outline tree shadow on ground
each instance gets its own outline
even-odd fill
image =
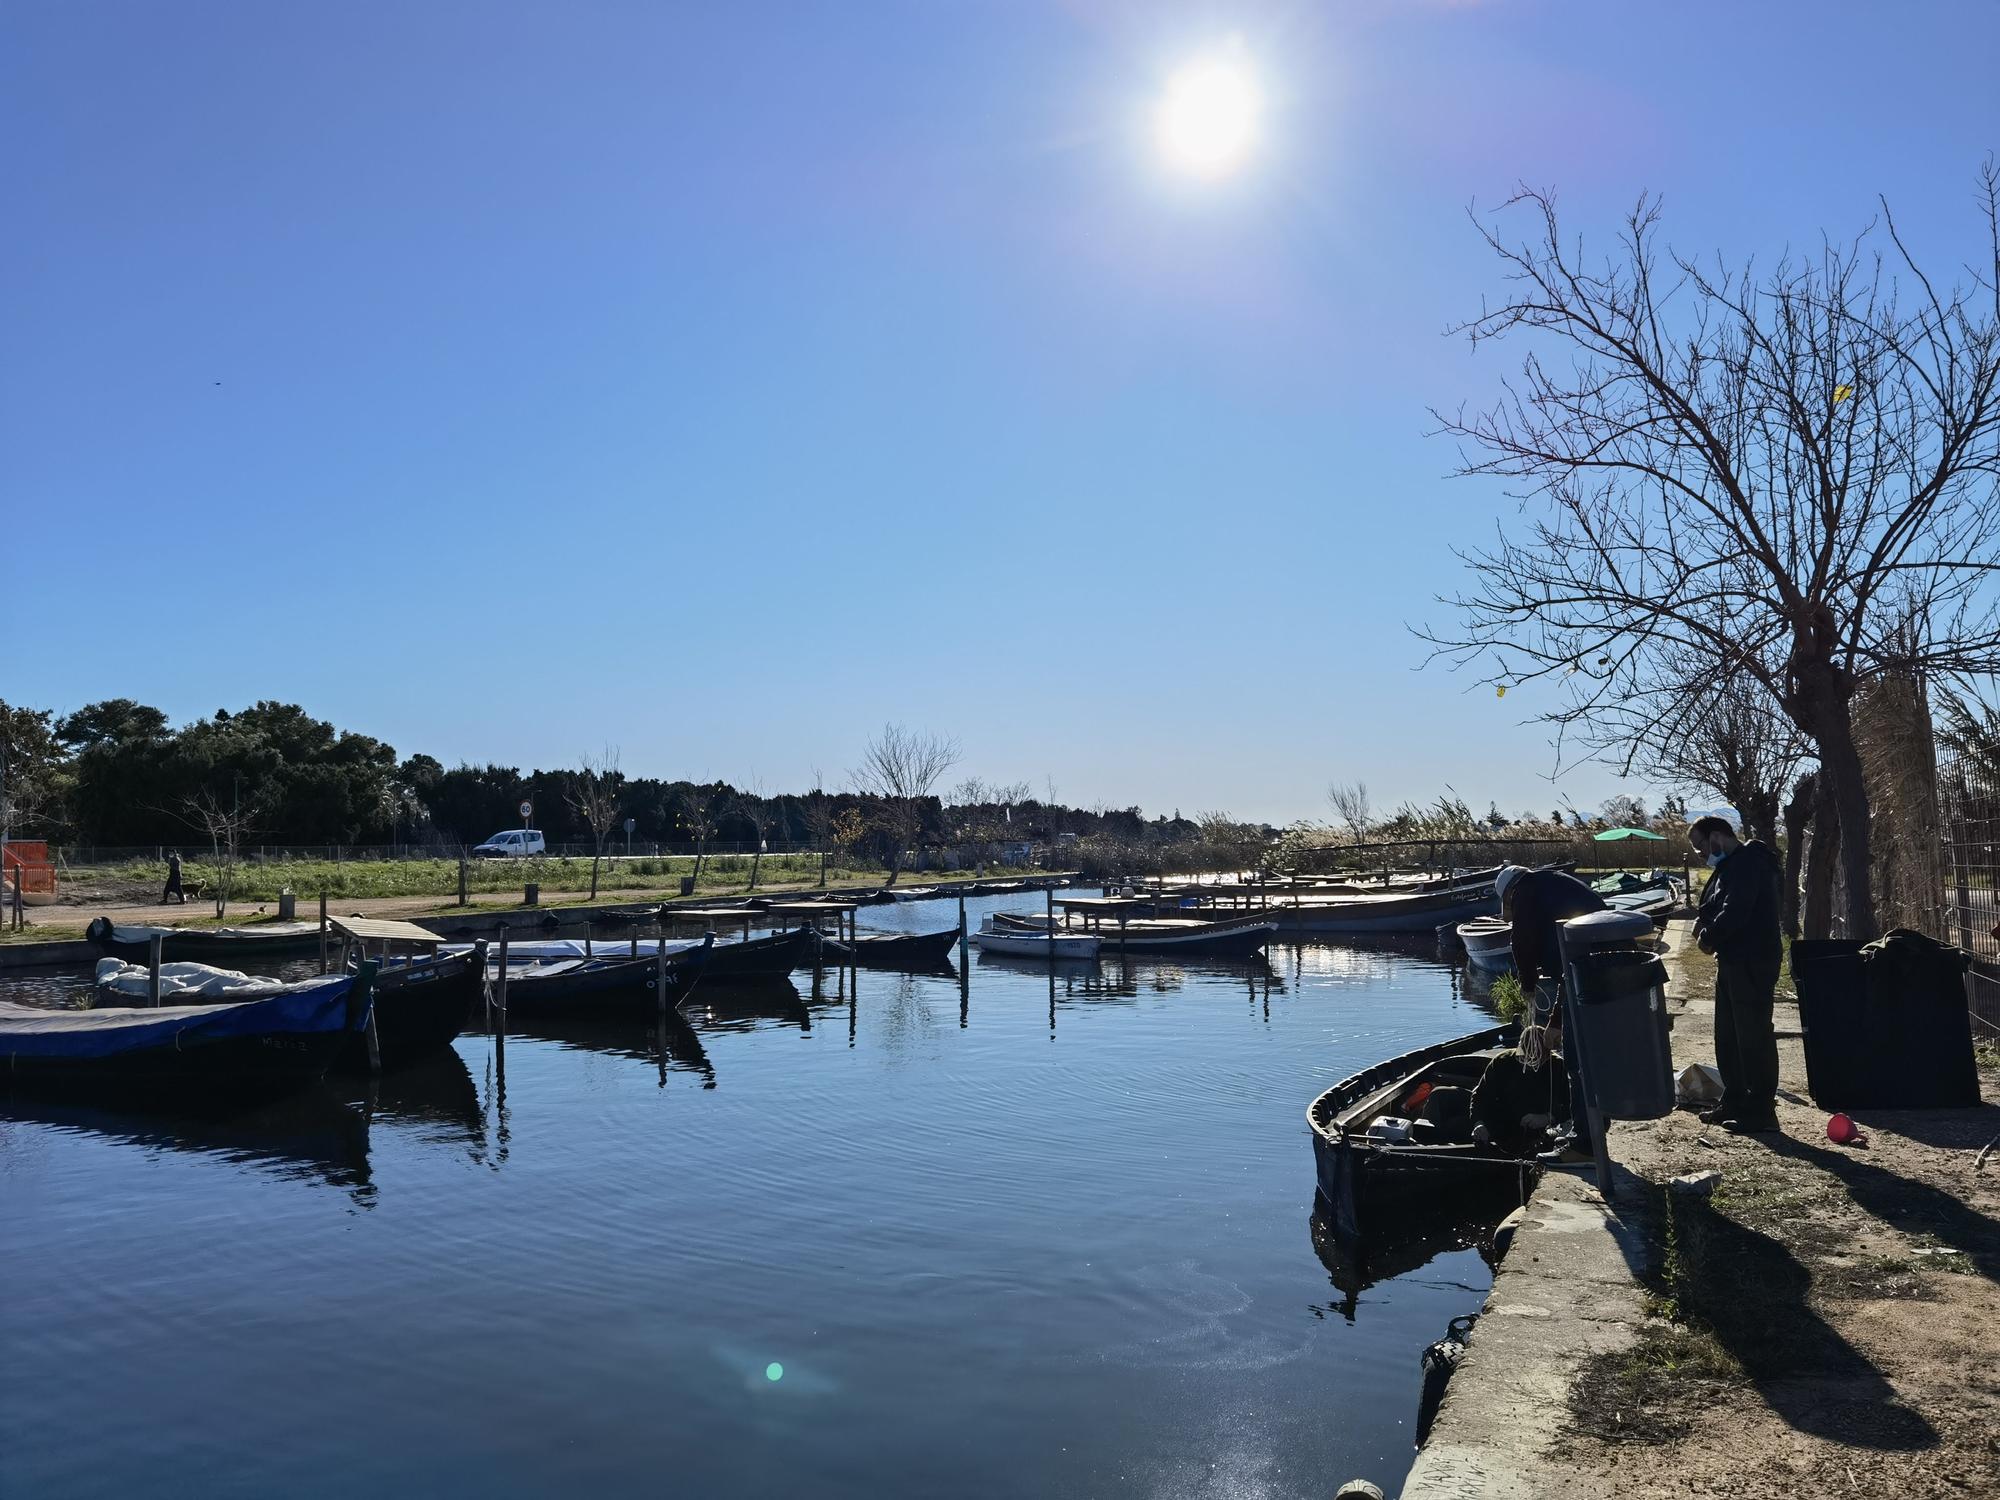
[[[1858,1207],[1905,1233],[1929,1234],[1963,1254],[1980,1276],[2000,1283],[2000,1223],[1946,1191],[1876,1165],[1859,1155],[1788,1137],[1773,1138],[1772,1151],[1806,1162],[1840,1180]],[[2000,1111],[1993,1111],[1987,1117],[1989,1123]]]
[[[2000,1105],[1983,1103],[1975,1107],[1940,1110],[1855,1109],[1846,1112],[1865,1128],[1878,1130],[1940,1149],[1959,1149],[1975,1152],[2000,1134]]]
[[[1923,1416],[1902,1405],[1883,1373],[1811,1306],[1812,1274],[1785,1245],[1697,1199],[1674,1203],[1679,1265],[1678,1287],[1683,1312],[1709,1328],[1769,1407],[1794,1430],[1847,1446],[1888,1451],[1913,1451],[1937,1446],[1939,1434]]]

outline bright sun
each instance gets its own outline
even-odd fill
[[[1208,179],[1225,177],[1244,163],[1256,141],[1262,99],[1255,74],[1244,58],[1233,51],[1189,61],[1171,73],[1155,110],[1155,137],[1161,156],[1170,167],[1188,175]]]

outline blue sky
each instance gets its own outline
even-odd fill
[[[1425,408],[1485,399],[1515,356],[1440,336],[1500,284],[1463,214],[1522,180],[1559,191],[1570,230],[1604,237],[1641,189],[1664,194],[1673,244],[1760,256],[1861,227],[1884,192],[1926,260],[1952,266],[1969,246],[1974,169],[2000,142],[2000,6],[1796,4],[1290,3],[417,4],[373,7],[87,3],[8,6],[0,55],[0,309],[0,580],[27,637],[0,668],[0,697],[58,709],[129,694],[184,718],[275,696],[413,751],[551,767],[613,744],[630,772],[800,784],[816,765],[838,782],[885,719],[957,735],[967,772],[1055,785],[1066,800],[1287,818],[1321,814],[1328,780],[1365,778],[1382,803],[1453,787],[1482,807],[1592,806],[1620,785],[1592,768],[1548,784],[1554,759],[1525,692],[1503,702],[1434,667],[1409,632],[1460,579],[1448,546],[1486,536],[1512,503],[1449,470]],[[1236,38],[1266,94],[1258,144],[1240,174],[1202,184],[1162,167],[1147,122],[1167,75]]]

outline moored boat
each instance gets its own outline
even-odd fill
[[[370,1009],[372,964],[360,976],[336,975],[262,998],[218,1005],[57,1010],[0,1001],[0,1077],[15,1087],[106,1088],[124,1096],[187,1092],[201,1097],[256,1096],[299,1086],[323,1076],[349,1035],[363,1031]]]
[[[469,953],[422,960],[385,968],[375,977],[373,1006],[379,1064],[385,1070],[398,1069],[432,1059],[471,1023],[475,1008],[482,1000],[486,971],[480,947]],[[333,1071],[366,1073],[374,1068],[365,1034],[349,1035],[332,1064]]]
[[[1279,926],[1265,915],[1217,920],[1170,918],[1143,918],[1116,925],[1100,924],[1090,933],[1101,938],[1103,950],[1142,954],[1161,953],[1188,956],[1249,956],[1260,952],[1275,938]],[[1006,929],[1028,932],[1049,932],[1047,917],[996,914],[996,923]],[[1056,932],[1069,931],[1058,925]]]
[[[637,958],[561,958],[509,967],[505,999],[508,1016],[592,1010],[627,1011],[657,1009],[662,964],[656,955]],[[700,947],[692,954],[669,958],[665,971],[671,1004],[673,993],[684,989],[691,974],[699,968]]]
[[[969,942],[984,954],[1043,959],[1093,959],[1098,956],[1103,940],[1095,934],[1072,934],[1022,930],[998,923],[992,914],[983,919],[979,932],[969,934]]]
[[[162,937],[162,961],[187,961],[232,966],[248,961],[307,952],[318,947],[322,930],[313,922],[271,923],[240,927],[205,928],[115,924],[100,916],[86,928],[86,938],[110,955],[137,962],[148,961],[153,936]]]
[[[1468,1120],[1456,1126],[1411,1119],[1433,1092],[1448,1089],[1468,1093],[1478,1085],[1489,1063],[1516,1039],[1512,1025],[1492,1028],[1391,1058],[1340,1082],[1313,1101],[1308,1110],[1318,1189],[1337,1233],[1358,1238],[1371,1221],[1412,1202],[1435,1209],[1456,1196],[1493,1192],[1512,1184],[1523,1192],[1539,1168],[1531,1156],[1514,1156],[1494,1144],[1475,1144]]]
[[[1455,930],[1471,966],[1489,973],[1511,972],[1513,968],[1512,939],[1512,924],[1501,916],[1484,916],[1456,924]]]
[[[1259,914],[1277,923],[1283,932],[1326,936],[1433,932],[1439,925],[1498,913],[1500,904],[1491,883],[1416,893],[1354,897],[1336,901],[1299,901],[1293,904],[1274,903]]]
[[[935,932],[918,934],[861,933],[852,942],[823,939],[823,960],[830,965],[848,964],[861,967],[913,970],[929,970],[948,964],[959,939],[958,929],[952,928]]]

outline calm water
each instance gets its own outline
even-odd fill
[[[1,1440],[12,1495],[348,1496],[371,1487],[488,1497],[566,1492],[848,1496],[1321,1496],[1353,1473],[1393,1486],[1408,1465],[1422,1346],[1482,1298],[1490,1277],[1475,1252],[1455,1249],[1352,1297],[1336,1287],[1310,1232],[1313,1169],[1303,1110],[1315,1092],[1369,1060],[1486,1024],[1455,971],[1422,956],[1330,946],[1274,950],[1269,967],[1135,961],[1064,970],[974,958],[969,980],[862,973],[858,982],[705,992],[688,1025],[600,1024],[462,1038],[438,1066],[384,1083],[374,1101],[334,1090],[244,1119],[172,1122],[13,1105],[0,1119],[0,1251],[7,1269]],[[933,929],[955,922],[955,905],[924,903],[866,911],[867,926]],[[0,996],[49,998],[63,986],[14,982]]]

